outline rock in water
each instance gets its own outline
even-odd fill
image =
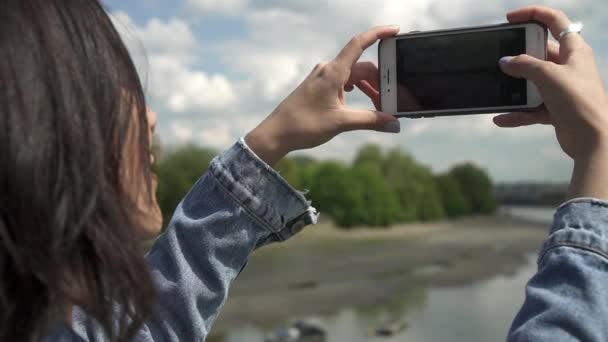
[[[326,342],[326,333],[319,321],[311,319],[307,320],[298,320],[293,322],[286,326],[278,328],[276,331],[265,338],[265,342]]]

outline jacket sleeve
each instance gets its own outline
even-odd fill
[[[538,271],[526,286],[526,298],[523,306],[516,317],[509,332],[508,341],[608,341],[608,202],[591,199],[576,199],[561,206],[556,213],[550,235],[542,248],[538,261]]]
[[[227,297],[230,286],[245,266],[250,255],[256,248],[272,242],[284,241],[300,231],[306,225],[316,223],[317,213],[303,195],[292,188],[275,171],[256,156],[241,139],[234,146],[212,161],[208,171],[193,187],[179,205],[165,233],[159,237],[146,257],[159,295],[157,310],[137,335],[135,341],[204,341],[211,327]],[[105,341],[101,331],[79,308],[74,311],[73,329],[78,335],[88,341]]]

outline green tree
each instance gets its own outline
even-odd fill
[[[352,227],[360,222],[360,217],[357,217],[358,210],[362,207],[362,188],[357,182],[353,172],[348,168],[342,164],[335,162],[322,162],[315,170],[312,183],[310,189],[309,197],[313,202],[317,209],[333,218],[335,224],[341,227]]]
[[[389,151],[383,162],[382,167],[383,173],[390,188],[394,190],[399,200],[401,210],[399,220],[402,222],[425,221],[429,221],[441,219],[445,216],[442,203],[437,189],[433,175],[430,169],[417,163],[412,157],[399,149],[396,148]]]
[[[378,168],[380,171],[384,162],[384,155],[379,145],[373,144],[366,144],[360,148],[354,160],[353,165],[356,167],[365,165],[369,167]]]
[[[473,213],[489,214],[495,211],[497,203],[494,196],[492,183],[490,178],[484,170],[470,163],[466,163],[452,168],[449,174],[453,176],[459,184],[463,194],[470,204]]]
[[[293,159],[289,158],[285,158],[275,165],[275,170],[280,173],[281,176],[291,185],[296,189],[302,189],[302,184],[301,173],[297,164]]]
[[[298,155],[291,157],[291,158],[296,165],[296,166],[300,168],[303,167],[308,167],[317,164],[316,160],[309,156],[303,155]]]
[[[298,173],[299,183],[299,190],[309,190],[312,188],[316,174],[319,164],[316,160],[308,156],[299,155],[291,158],[296,167]]]
[[[418,215],[418,219],[423,222],[432,221],[436,221],[445,218],[445,211],[442,202],[441,198],[434,183],[429,183],[427,188],[422,191],[419,196]]]
[[[320,164],[316,169],[314,180],[309,196],[313,201],[314,205],[323,213],[329,215],[337,226],[345,228],[364,225],[371,226],[388,226],[396,222],[399,217],[399,203],[395,193],[387,185],[379,169],[370,165],[362,165],[350,168],[342,164],[334,162],[326,162]]]
[[[212,158],[216,155],[215,151],[191,145],[187,145],[176,149],[167,153],[158,163],[155,169],[159,179],[157,194],[158,203],[163,212],[165,224],[167,224],[179,202],[187,193],[193,185],[206,171]]]
[[[452,174],[444,174],[436,177],[436,182],[439,194],[440,194],[445,212],[447,216],[452,218],[470,214],[471,210],[471,205],[468,200],[464,195],[457,179]]]
[[[389,226],[395,223],[399,220],[400,210],[399,200],[394,192],[386,183],[378,167],[374,165],[365,165],[355,166],[352,170],[357,186],[361,188],[362,198],[360,204],[363,205],[359,208],[354,208],[352,215],[358,219],[357,224],[372,226]]]

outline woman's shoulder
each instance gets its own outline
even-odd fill
[[[48,334],[40,341],[45,342],[87,342],[82,337],[77,334],[70,326],[65,323],[58,323],[51,328]]]

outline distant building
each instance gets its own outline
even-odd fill
[[[502,205],[557,205],[561,203],[567,198],[568,184],[530,183],[510,183],[508,184],[500,184],[495,186],[494,191],[497,202]]]

